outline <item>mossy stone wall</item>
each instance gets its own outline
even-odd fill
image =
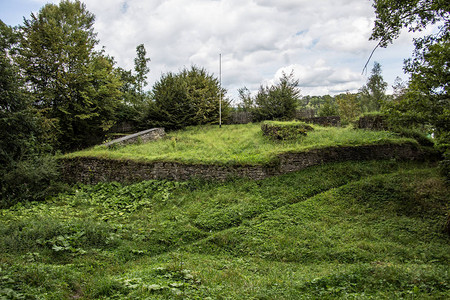
[[[437,153],[425,151],[415,144],[410,143],[402,144],[372,145],[352,147],[332,147],[321,149],[315,149],[307,152],[282,154],[270,165],[238,165],[232,166],[220,165],[190,164],[174,162],[142,162],[127,160],[116,160],[87,157],[65,158],[59,159],[63,180],[70,183],[79,182],[90,184],[108,181],[114,181],[128,183],[154,179],[187,180],[193,178],[224,180],[235,177],[245,177],[256,180],[301,170],[310,166],[326,163],[354,160],[395,159],[404,160],[434,160],[438,158]]]

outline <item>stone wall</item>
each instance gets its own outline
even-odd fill
[[[300,118],[300,120],[309,123],[311,123],[323,126],[330,126],[339,127],[341,124],[341,120],[339,116],[326,116],[324,117],[318,117],[304,118]]]
[[[236,111],[230,114],[228,118],[225,122],[225,124],[247,124],[252,122],[253,121],[253,117],[251,112],[246,112],[240,111],[236,112]]]
[[[373,145],[351,147],[331,147],[323,149],[316,149],[306,152],[281,154],[272,165],[249,165],[229,166],[217,165],[189,164],[174,162],[141,162],[126,160],[115,160],[87,157],[68,158],[60,159],[60,165],[64,181],[72,183],[79,182],[90,184],[107,181],[115,181],[127,183],[153,179],[187,180],[193,178],[224,180],[235,177],[245,177],[256,180],[300,170],[311,166],[325,163],[354,160],[392,159],[407,160],[414,160],[437,159],[436,154],[425,152],[412,142],[403,144]]]
[[[154,129],[150,129],[146,130],[133,134],[122,137],[111,141],[102,145],[103,146],[110,147],[114,145],[123,145],[136,143],[141,142],[146,142],[155,140],[163,138],[165,136],[165,132],[164,128],[152,128]]]
[[[361,129],[378,130],[388,130],[388,123],[385,116],[381,115],[368,115],[360,117],[356,123],[356,127]]]
[[[307,111],[297,111],[295,119],[302,121],[319,125],[324,126],[333,126],[338,127],[342,124],[339,116],[314,117],[314,110],[309,110]],[[253,117],[251,112],[232,112],[224,124],[247,124],[253,122]]]
[[[298,110],[296,112],[296,117],[297,119],[312,118],[316,115],[316,111],[314,109],[310,108],[306,109]]]

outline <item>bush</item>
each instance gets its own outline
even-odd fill
[[[306,136],[308,131],[313,130],[313,128],[307,124],[303,122],[294,121],[288,122],[264,121],[261,126],[261,130],[263,131],[263,135],[267,136],[275,140],[291,140],[296,139],[302,136]]]
[[[433,140],[420,130],[416,129],[401,127],[394,127],[390,130],[398,134],[402,137],[412,138],[416,140],[420,145],[425,146],[433,147],[435,145],[434,144]]]
[[[153,88],[153,93],[154,101],[147,112],[146,121],[149,126],[158,127],[163,127],[166,129],[178,129],[194,125],[215,124],[219,123],[219,98],[222,98],[222,119],[226,120],[230,109],[228,100],[224,98],[226,90],[221,88],[218,80],[206,72],[206,70],[194,66],[189,69],[185,69],[177,74],[170,73],[164,74],[160,80],[156,82]]]
[[[431,138],[427,136],[423,129],[401,126],[392,123],[392,120],[385,114],[378,112],[373,112],[371,113],[366,113],[359,118],[355,123],[355,127],[357,128],[375,130],[388,130],[397,133],[400,137],[412,138],[416,140],[420,145],[433,147],[435,143]]]
[[[61,185],[56,184],[56,180],[58,179],[58,173],[56,161],[53,157],[47,156],[37,156],[37,157],[15,162],[11,165],[11,169],[0,169],[0,208],[7,208],[18,203],[18,202],[43,200],[49,195],[61,190]]]
[[[266,87],[261,86],[254,100],[256,107],[252,110],[255,121],[272,120],[292,120],[295,116],[297,107],[300,97],[300,91],[298,87],[299,81],[294,79],[294,74],[292,73],[288,75],[284,73],[280,79],[280,81],[277,85]]]

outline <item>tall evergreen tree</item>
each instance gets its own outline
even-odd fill
[[[256,120],[292,119],[295,117],[296,109],[300,99],[300,90],[298,87],[299,83],[298,79],[295,79],[292,71],[289,75],[283,72],[283,73],[277,84],[269,87],[261,86],[255,98],[256,109],[254,111]]]
[[[214,124],[219,123],[219,99],[222,99],[222,118],[226,119],[229,112],[229,101],[225,98],[226,90],[220,87],[219,80],[202,68],[194,66],[189,69],[185,69],[177,74],[171,73],[164,74],[161,78],[153,87],[153,93],[154,101],[147,116],[148,123],[153,126],[161,126],[170,129],[176,129],[191,125]]]

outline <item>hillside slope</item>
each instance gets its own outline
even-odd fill
[[[448,270],[450,259],[450,238],[441,232],[449,210],[449,190],[434,168],[424,164],[388,161],[338,163],[312,167],[299,172],[258,181],[242,179],[224,182],[192,181],[184,182],[148,181],[128,186],[112,183],[77,187],[44,203],[34,203],[0,211],[0,249],[2,253],[0,275],[0,297],[37,297],[45,299],[207,299],[235,299],[372,298],[384,299],[401,298],[445,298],[450,296],[450,277]]]

